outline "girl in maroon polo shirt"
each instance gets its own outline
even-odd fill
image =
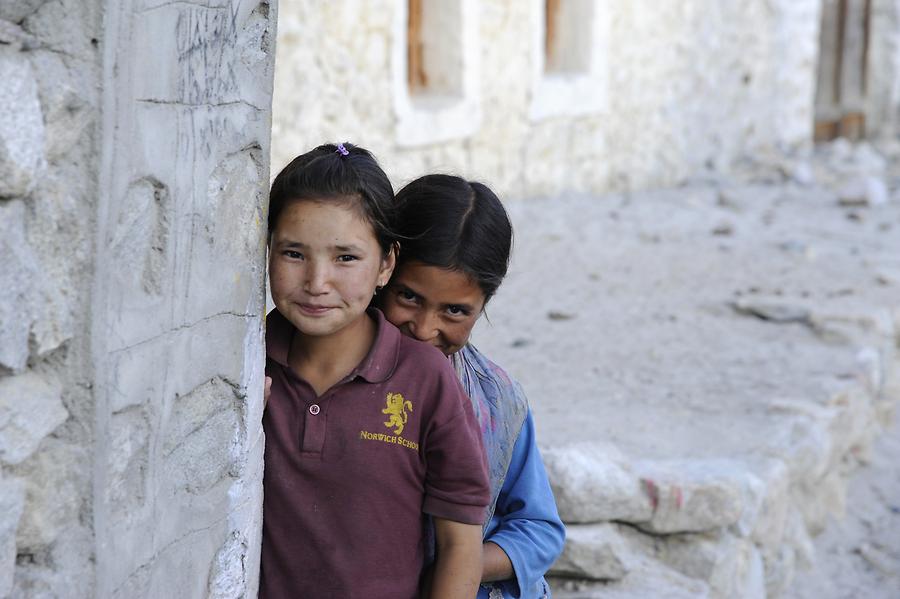
[[[269,214],[269,279],[276,309],[267,318],[267,371],[272,386],[263,422],[266,435],[260,596],[269,599],[295,597],[417,597],[424,554],[426,515],[434,520],[438,555],[431,587],[432,597],[474,597],[481,574],[481,523],[490,496],[480,432],[471,406],[448,361],[434,348],[401,335],[377,310],[367,310],[374,294],[387,283],[395,264],[397,244],[392,232],[393,192],[388,179],[369,152],[350,144],[324,145],[294,159],[272,182]]]

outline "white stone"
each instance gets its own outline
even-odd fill
[[[39,96],[44,117],[45,127],[46,159],[50,161],[58,160],[68,153],[94,121],[93,107],[87,99],[91,91],[85,88],[85,78],[73,76],[73,71],[68,68],[59,53],[37,50],[32,53],[32,63],[37,81]]]
[[[789,510],[785,530],[785,539],[787,544],[794,550],[796,563],[802,568],[808,569],[812,567],[815,562],[815,547],[801,512],[798,508],[792,506]]]
[[[879,152],[867,141],[862,141],[854,146],[852,161],[861,172],[878,174],[883,172],[887,166],[887,159]]]
[[[24,503],[24,486],[20,480],[6,478],[0,472],[0,525],[0,597],[8,597],[12,589],[17,552],[16,547],[16,532],[23,509]]]
[[[619,527],[611,522],[601,524],[568,524],[566,530],[566,542],[562,553],[550,570],[550,574],[557,576],[572,577],[600,580],[617,580],[623,578],[629,571],[629,561],[633,560],[632,552],[619,532]]]
[[[755,545],[747,539],[741,539],[727,532],[716,532],[701,534],[679,534],[659,536],[648,535],[622,526],[623,532],[635,551],[641,551],[645,556],[658,561],[687,576],[704,582],[709,585],[712,597],[755,597],[760,595],[748,593],[747,589],[757,589],[762,581],[762,571],[755,566],[759,556]]]
[[[668,599],[705,599],[713,596],[708,585],[704,582],[684,575],[658,561],[643,557],[634,564],[634,569],[621,580],[605,583],[576,581],[568,584],[561,579],[553,579],[553,597],[557,599],[637,599],[661,597]]]
[[[177,489],[195,493],[204,492],[227,477],[238,477],[240,465],[236,460],[235,447],[242,447],[238,401],[234,389],[220,379],[214,379],[183,396],[177,398],[162,439],[163,461],[163,474]],[[201,460],[197,459],[198,454],[205,457]]]
[[[884,361],[881,352],[872,347],[863,347],[857,352],[856,359],[857,365],[862,376],[867,389],[873,397],[878,397],[882,391],[885,382]]]
[[[770,411],[786,415],[776,428],[764,442],[761,453],[784,461],[787,466],[792,482],[812,482],[824,476],[830,466],[833,449],[833,441],[828,429],[834,411],[809,401],[784,399],[773,401],[770,405]]]
[[[854,179],[844,184],[838,191],[838,199],[840,204],[844,206],[882,206],[888,203],[890,196],[886,183],[881,177],[873,176],[866,176],[860,178]]]
[[[836,465],[850,452],[856,454],[867,455],[875,435],[879,430],[873,396],[861,385],[854,385],[828,399],[828,408],[832,410],[833,416],[829,424],[829,431],[831,435],[832,443],[831,463]]]
[[[246,539],[241,538],[239,534],[233,533],[215,556],[210,572],[208,599],[243,599],[246,595],[246,573],[245,568],[248,545]]]
[[[35,11],[48,0],[3,0],[0,4],[0,19],[15,23],[19,22]]]
[[[42,440],[53,431],[68,418],[68,413],[61,401],[61,389],[56,385],[47,382],[35,373],[28,372],[23,374],[0,379],[0,462],[13,465],[21,463],[35,452]]]
[[[4,341],[0,345],[0,365],[15,372],[25,368],[29,355],[28,339],[33,320],[31,303],[34,299],[35,281],[40,278],[38,261],[25,236],[25,207],[23,201],[0,201],[0,254],[3,258],[0,262],[0,337]]]
[[[110,450],[107,456],[106,468],[108,480],[103,490],[112,515],[124,522],[129,522],[141,516],[140,510],[143,506],[146,496],[147,478],[149,463],[150,425],[143,406],[134,406],[112,415],[108,431],[108,437],[105,441]]]
[[[66,528],[76,524],[87,489],[84,483],[84,475],[90,463],[90,457],[84,449],[55,439],[47,439],[40,451],[20,466],[20,471],[27,473],[26,486],[26,508],[19,526],[17,540],[19,551],[36,553],[51,545]]]
[[[766,596],[771,598],[782,597],[794,578],[796,567],[796,551],[792,546],[783,545],[776,548],[769,554],[763,554],[763,561]]]
[[[785,524],[790,503],[790,479],[787,467],[782,460],[767,459],[753,465],[744,512],[737,529],[740,534],[748,535],[760,547],[776,547],[782,543]]]
[[[567,523],[584,523],[617,520],[633,522],[649,520],[654,510],[649,499],[642,490],[640,481],[620,452],[613,445],[598,443],[582,443],[565,446],[550,447],[543,450],[543,458],[561,517]]]
[[[824,477],[811,483],[796,484],[791,488],[792,504],[796,506],[802,514],[806,529],[813,535],[821,533],[825,528],[830,518],[842,519],[846,511],[846,489],[847,483],[843,476],[836,469],[828,472]]]
[[[656,533],[699,532],[729,526],[739,522],[744,509],[746,489],[746,466],[734,461],[723,459],[705,459],[701,460],[678,460],[644,461],[636,465],[645,492],[654,507],[650,520],[636,523],[641,529]]]
[[[34,188],[35,180],[45,169],[44,146],[44,123],[37,92],[37,86],[31,67],[25,54],[0,46],[0,80],[3,84],[0,88],[0,197],[18,197],[27,195]]]
[[[90,530],[75,522],[64,530],[49,549],[37,554],[40,558],[33,561],[27,560],[17,564],[13,593],[9,599],[31,599],[37,597],[93,597],[94,574],[93,569],[93,536]]]

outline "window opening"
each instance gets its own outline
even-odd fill
[[[590,68],[592,11],[591,0],[545,0],[544,39],[544,72],[549,74],[558,73],[586,73]]]
[[[823,4],[820,36],[815,115],[815,141],[827,141],[841,136],[853,140],[861,139],[865,133],[865,114],[867,67],[870,25],[871,1],[853,2],[846,0],[828,0]]]
[[[411,94],[432,96],[457,97],[462,96],[463,73],[462,20],[462,3],[458,1],[438,0],[408,0],[407,35],[407,83]]]
[[[408,84],[411,91],[415,92],[424,90],[428,84],[423,62],[422,17],[422,0],[409,0],[407,35],[407,44]]]

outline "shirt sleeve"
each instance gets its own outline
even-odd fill
[[[528,597],[530,590],[535,587],[562,551],[565,538],[565,528],[559,516],[543,463],[537,446],[533,419],[530,409],[525,422],[516,441],[507,475],[497,501],[496,508],[492,519],[497,526],[485,539],[500,546],[510,559],[514,570],[514,578],[502,584],[506,593],[514,597]]]
[[[480,525],[484,522],[487,506],[490,500],[490,489],[481,434],[470,402],[450,366],[449,362],[443,361],[445,368],[439,377],[435,415],[428,432],[424,447],[426,466],[425,495],[423,511],[433,516],[463,523]]]

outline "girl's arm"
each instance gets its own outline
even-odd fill
[[[506,553],[500,546],[495,543],[487,540],[483,545],[483,551],[482,582],[490,582],[511,579],[514,575],[514,571],[512,563]]]
[[[482,529],[480,525],[465,524],[450,520],[433,517],[436,545],[436,558],[433,568],[430,593],[432,599],[471,599],[477,595],[482,569]]]

